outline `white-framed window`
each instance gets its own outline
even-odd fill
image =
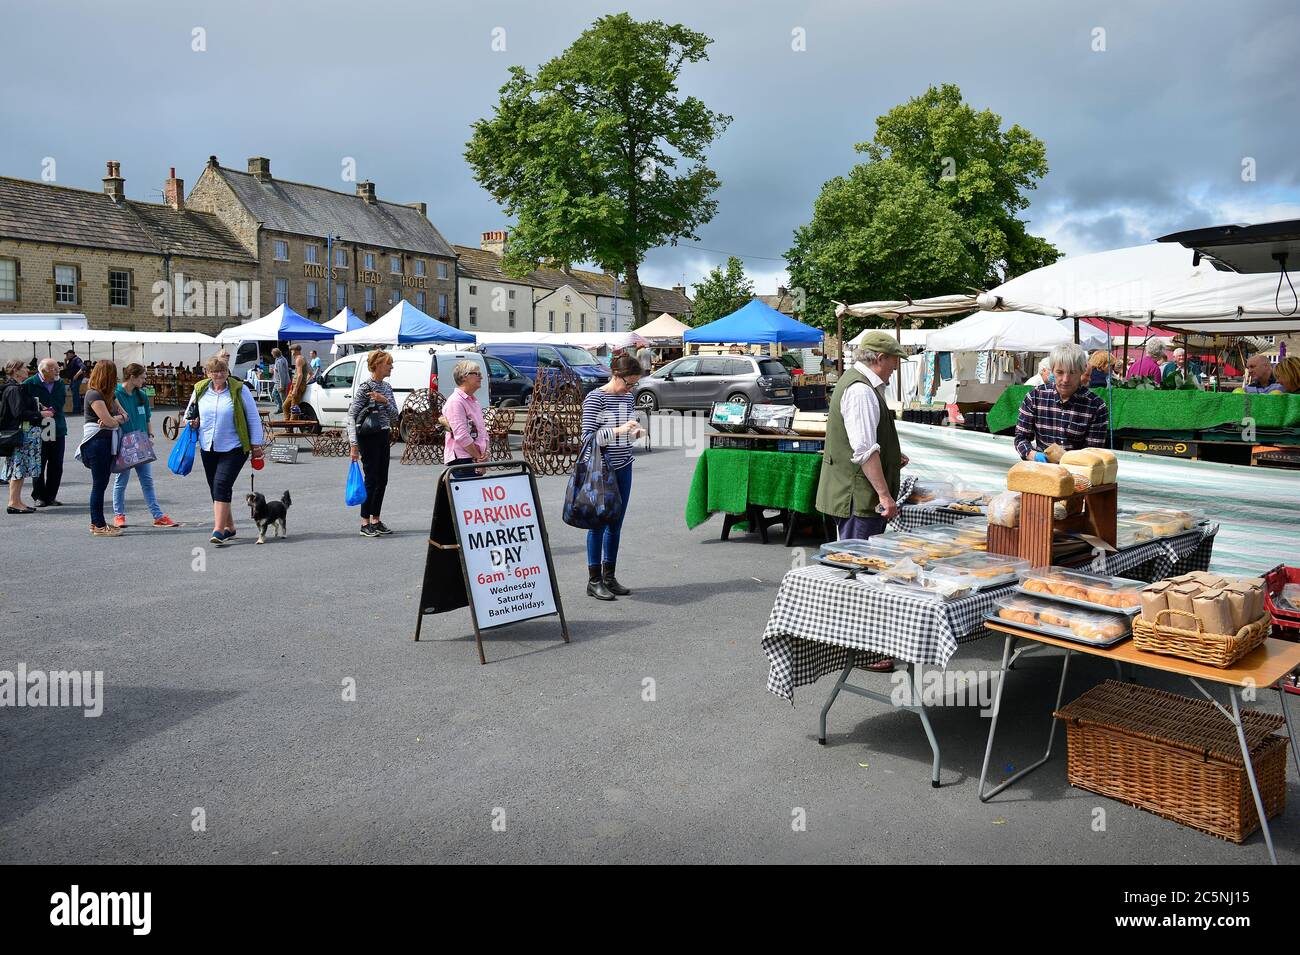
[[[308,244],[304,246],[305,262],[309,264],[319,264],[319,255],[320,249],[319,245],[313,244]]]
[[[602,314],[599,318],[599,331],[604,333],[605,329],[605,318]]]
[[[437,263],[438,267],[438,279],[448,279],[448,267],[447,263],[441,261]]]
[[[415,302],[416,308],[423,312],[426,311],[426,293],[422,291],[416,292]]]
[[[17,301],[17,277],[18,273],[16,260],[10,259],[0,259],[0,301]]]
[[[580,326],[579,330],[585,332],[585,313],[580,313]]]
[[[315,281],[308,281],[306,284],[306,305],[309,309],[319,307],[318,294],[318,283]]]
[[[443,318],[448,317],[448,299],[446,294],[440,293],[438,296],[438,317]]]
[[[77,290],[78,270],[77,266],[55,265],[54,270],[54,304],[77,304]]]
[[[131,272],[127,270],[110,269],[108,273],[110,306],[115,307],[131,307]]]
[[[334,265],[337,267],[347,267],[347,253],[345,249],[341,247],[334,250]]]
[[[402,293],[400,288],[395,288],[390,292],[389,301],[389,305],[397,305],[402,299]]]
[[[422,277],[426,275],[426,264],[424,260],[415,260],[414,265],[414,274],[418,277]]]
[[[516,290],[510,289],[508,292],[508,298],[512,300],[516,298]]]
[[[284,240],[274,240],[274,258],[278,261],[289,261],[289,251],[288,242]]]
[[[347,296],[347,286],[343,283],[335,283],[334,307],[341,309],[348,305]]]
[[[364,292],[364,305],[365,311],[370,312],[375,310],[376,306],[375,286],[366,286]]]
[[[469,324],[472,326],[476,326],[478,322],[477,313],[477,307],[471,306],[468,311],[469,313]]]
[[[516,312],[513,308],[508,311],[508,327],[512,328],[516,328]]]
[[[390,255],[390,274],[402,274],[402,261],[400,255]]]
[[[285,305],[288,303],[288,280],[284,278],[277,278],[275,281],[275,305]]]
[[[555,331],[555,312],[552,310],[548,312],[548,331]]]
[[[477,295],[477,285],[471,284],[468,288],[468,294],[472,296]]]
[[[376,257],[374,253],[368,253],[370,252],[364,254],[364,268],[368,270],[375,270]]]
[[[564,317],[564,332],[567,333],[571,331],[571,313],[566,310]]]

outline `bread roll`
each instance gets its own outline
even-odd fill
[[[1039,578],[1028,578],[1023,581],[1022,586],[1025,590],[1042,593],[1051,593],[1052,591],[1048,582]]]
[[[1099,640],[1105,640],[1120,636],[1124,633],[1126,628],[1120,621],[1097,619],[1077,620],[1070,624],[1071,631],[1076,635],[1086,639]]]
[[[1028,461],[1023,461],[1016,464],[1009,470],[1007,484],[1008,490],[1060,498],[1072,496],[1075,492],[1073,477],[1070,471],[1059,465]]]
[[[999,617],[1012,622],[1021,623],[1026,625],[1033,626],[1037,624],[1037,618],[1034,613],[1026,611],[1018,610],[1008,607],[1001,607],[998,612]]]

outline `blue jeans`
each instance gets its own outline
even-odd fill
[[[622,499],[622,507],[615,520],[602,528],[589,530],[587,540],[587,561],[589,567],[605,563],[612,564],[616,562],[619,546],[622,525],[630,496],[632,477],[632,466],[630,462],[623,467],[612,472],[616,480]]]
[[[157,500],[152,476],[151,463],[142,463],[131,469],[117,474],[114,483],[112,501],[114,515],[125,515],[125,495],[130,476],[133,472],[137,474],[144,499],[152,515],[155,520],[163,516],[163,511]]]
[[[102,527],[106,525],[104,513],[104,497],[111,475],[111,468],[114,457],[113,451],[112,432],[108,430],[102,430],[82,447],[82,459],[91,472],[91,490],[89,500],[90,519],[93,527]]]
[[[272,393],[271,397],[275,404],[275,411],[278,413],[282,411],[285,394],[277,385],[272,388]]]

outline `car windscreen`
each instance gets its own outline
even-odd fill
[[[788,369],[779,360],[773,359],[759,359],[759,371],[761,375],[768,376],[789,376]]]
[[[584,349],[576,346],[559,345],[555,346],[562,356],[567,364],[571,366],[583,366],[602,365],[591,354]]]

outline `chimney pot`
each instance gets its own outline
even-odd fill
[[[272,179],[269,159],[265,157],[250,157],[248,161],[248,173],[256,178],[260,181],[269,181]]]
[[[483,251],[487,251],[499,255],[503,255],[508,241],[508,232],[501,230],[495,230],[491,231],[486,231],[481,234],[481,240],[480,247]]]
[[[423,216],[427,218],[427,204],[424,202],[413,202],[406,205],[418,211]]]
[[[363,180],[356,183],[356,195],[362,198],[368,203],[376,203],[375,186],[373,182],[368,180]]]
[[[175,168],[171,166],[169,178],[164,182],[164,200],[167,205],[178,211],[184,208],[184,181],[176,177]]]

